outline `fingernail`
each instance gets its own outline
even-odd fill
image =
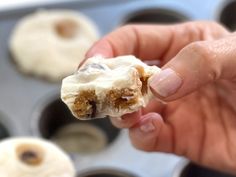
[[[180,87],[182,83],[182,78],[173,70],[169,68],[161,71],[157,76],[158,77],[154,77],[150,84],[150,85],[159,95],[163,97],[167,97],[175,93]]]
[[[145,122],[140,126],[140,130],[145,133],[151,132],[155,130],[155,127],[153,123],[151,122],[153,121],[147,121]]]

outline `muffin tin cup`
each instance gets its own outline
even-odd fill
[[[19,132],[17,132],[18,129],[13,121],[1,111],[0,112],[0,141],[6,138],[10,138],[9,137],[18,135]]]
[[[99,169],[94,169],[86,170],[83,172],[78,173],[76,177],[138,177],[140,176],[134,175],[134,174],[127,171],[121,170],[122,169],[106,168],[97,168]]]
[[[221,6],[221,9],[220,7],[218,14],[219,12],[218,17],[220,19],[218,19],[220,23],[221,23],[230,30],[232,31],[236,30],[236,1],[234,0],[227,0],[229,1],[224,1]]]
[[[134,12],[128,15],[124,21],[124,24],[135,23],[156,23],[165,24],[181,22],[189,20],[188,19],[188,18],[182,14],[178,12],[171,10],[162,8],[158,8],[154,9],[154,8],[152,9],[145,9]]]
[[[120,130],[114,127],[110,122],[110,120],[105,118],[101,119],[97,119],[90,121],[82,121],[75,118],[65,104],[60,100],[59,96],[51,96],[51,99],[43,102],[40,107],[36,112],[35,117],[32,122],[32,130],[34,134],[39,136],[50,140],[54,142],[60,146],[69,153],[74,154],[74,153],[85,154],[95,153],[101,151],[105,149],[116,140],[119,135]]]
[[[203,167],[192,162],[188,160],[183,160],[177,165],[173,173],[172,177],[207,177],[236,177],[236,176],[225,173],[211,169],[204,167]]]

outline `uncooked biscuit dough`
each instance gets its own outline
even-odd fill
[[[66,10],[43,10],[27,16],[22,19],[17,25],[13,32],[10,42],[10,49],[14,59],[22,72],[33,74],[53,81],[57,81],[73,73],[82,59],[84,59],[85,53],[98,38],[98,33],[94,24],[85,16],[77,12]]]
[[[157,66],[149,66],[133,56],[121,56],[113,59],[106,59],[98,57],[89,58],[76,73],[63,79],[61,91],[61,97],[64,102],[69,108],[75,117],[82,119],[102,118],[107,116],[114,117],[119,117],[127,113],[130,113],[136,111],[141,107],[145,107],[153,96],[148,85],[153,74],[161,72]]]
[[[55,145],[47,141],[34,138],[12,138],[4,140],[0,143],[0,176],[3,177],[75,177],[76,174],[75,169],[71,161],[68,156]]]

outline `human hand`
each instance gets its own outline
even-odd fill
[[[150,84],[150,88],[156,97],[168,103],[169,104],[163,104],[154,99],[147,107],[135,113],[126,115],[121,119],[112,119],[113,124],[120,128],[129,128],[130,137],[133,145],[139,149],[147,151],[158,151],[172,153],[184,156],[199,164],[220,170],[236,174],[236,81],[236,33],[230,33],[218,24],[211,22],[187,22],[187,23],[172,25],[134,25],[122,27],[101,39],[87,52],[87,57],[99,54],[105,57],[112,57],[123,55],[132,54],[146,62],[155,63],[159,58],[162,68],[162,72],[154,77]]]

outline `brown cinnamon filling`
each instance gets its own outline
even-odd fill
[[[94,90],[86,90],[88,91],[83,91],[78,95],[77,96],[74,102],[73,109],[73,110],[78,117],[91,117],[91,118],[95,117],[96,113],[97,109],[96,111],[97,98]]]
[[[133,105],[137,103],[138,99],[137,91],[129,88],[124,88],[119,90],[117,89],[111,90],[107,93],[106,98],[106,103],[115,108],[120,109],[124,109],[128,108]]]
[[[20,160],[21,161],[26,164],[35,166],[36,165],[40,165],[42,163],[44,154],[43,151],[43,149],[39,146],[31,144],[21,144],[23,145],[19,145],[16,150],[17,155]]]
[[[78,26],[76,22],[72,20],[69,19],[65,19],[60,21],[55,24],[55,29],[58,35],[63,38],[67,38],[69,39],[75,37],[78,29]]]
[[[140,81],[142,82],[142,86],[141,89],[142,95],[143,95],[147,94],[148,90],[148,82],[149,76],[145,75],[145,72],[143,67],[141,66],[136,66],[136,68],[140,76]]]

